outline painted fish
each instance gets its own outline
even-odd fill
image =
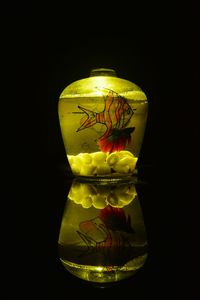
[[[129,240],[135,232],[131,226],[130,216],[126,217],[124,210],[121,208],[116,208],[108,206],[101,210],[98,217],[89,220],[83,221],[79,224],[79,230],[77,232],[86,245],[87,249],[86,254],[90,254],[99,253],[102,257],[102,263],[104,262],[105,265],[111,265],[115,262],[122,263],[122,256],[123,258],[123,262],[130,256],[129,249],[131,248],[131,244]]]
[[[124,150],[127,144],[131,142],[131,134],[135,129],[135,127],[126,128],[130,120],[134,113],[134,109],[131,108],[126,99],[110,89],[106,89],[108,93],[104,100],[105,102],[104,110],[101,112],[95,112],[87,109],[81,106],[77,106],[81,110],[87,115],[87,119],[83,121],[82,125],[77,129],[77,132],[84,129],[88,128],[98,123],[104,124],[106,126],[106,130],[104,134],[99,138],[98,143],[99,148],[104,152],[112,152],[117,151]]]

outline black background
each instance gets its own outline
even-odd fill
[[[6,80],[6,110],[2,111],[3,129],[6,139],[5,177],[8,181],[4,198],[9,205],[8,213],[5,217],[4,225],[9,244],[5,243],[6,255],[2,258],[5,263],[8,276],[5,300],[12,295],[26,298],[39,297],[46,299],[70,298],[76,296],[109,298],[118,296],[147,299],[151,297],[159,299],[188,294],[191,299],[195,299],[198,255],[198,237],[196,207],[199,197],[195,191],[198,175],[198,154],[197,145],[199,129],[198,110],[199,94],[198,90],[199,76],[198,56],[199,16],[197,6],[193,1],[188,5],[177,2],[143,3],[134,2],[114,3],[94,2],[90,4],[82,3],[48,3],[48,6],[32,4],[14,4],[2,11],[3,23],[2,27],[5,40],[2,44],[4,52],[2,56],[3,76]],[[141,192],[141,201],[149,244],[149,257],[144,267],[132,278],[107,289],[98,289],[68,274],[61,266],[58,258],[57,245],[60,224],[70,182],[66,177],[65,170],[66,158],[60,132],[57,108],[59,95],[66,86],[76,80],[88,77],[91,68],[106,67],[115,69],[119,77],[127,79],[139,85],[146,92],[149,102],[149,115],[139,163],[147,184]]]

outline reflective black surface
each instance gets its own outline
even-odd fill
[[[98,298],[113,298],[117,296],[142,299],[165,299],[180,298],[187,295],[189,299],[195,299],[194,294],[198,287],[196,283],[197,272],[199,228],[197,224],[199,195],[197,178],[199,178],[198,166],[199,112],[198,105],[199,69],[197,64],[199,53],[196,43],[199,28],[195,22],[199,21],[198,10],[193,5],[185,7],[174,1],[173,5],[153,4],[149,1],[149,7],[138,2],[138,9],[121,5],[119,10],[111,9],[99,2],[92,13],[87,9],[80,9],[68,6],[64,9],[58,5],[43,8],[33,4],[24,12],[20,5],[5,12],[5,41],[6,53],[2,57],[6,72],[2,72],[2,76],[8,78],[6,89],[6,96],[2,98],[2,103],[7,103],[9,107],[0,113],[3,120],[2,132],[6,132],[6,140],[3,144],[6,149],[6,156],[2,156],[6,171],[2,175],[8,182],[2,201],[7,203],[9,207],[7,215],[2,209],[3,227],[6,231],[6,241],[2,240],[2,247],[6,252],[1,258],[6,270],[2,274],[6,282],[5,300],[17,297],[27,299],[54,299],[84,297],[93,299]],[[139,177],[143,183],[138,188],[149,244],[149,256],[144,266],[134,277],[106,288],[98,288],[91,284],[77,279],[64,270],[58,258],[57,244],[64,205],[71,182],[65,167],[67,162],[60,132],[57,110],[57,101],[60,93],[67,84],[87,76],[92,68],[105,67],[114,68],[121,77],[131,80],[143,88],[149,100],[149,115],[139,163],[140,168]]]
[[[57,299],[65,296],[72,292],[73,297],[86,297],[91,294],[103,297],[113,297],[121,293],[126,295],[127,290],[135,297],[140,297],[144,298],[152,296],[159,299],[167,295],[178,295],[188,291],[189,283],[192,275],[187,272],[193,265],[193,259],[190,255],[191,247],[188,252],[188,245],[192,238],[192,233],[185,226],[180,205],[186,202],[182,192],[174,190],[173,181],[163,181],[163,178],[155,177],[154,171],[149,168],[146,172],[144,167],[145,176],[137,186],[138,194],[143,213],[149,246],[148,257],[144,265],[133,277],[114,284],[102,285],[83,281],[68,273],[60,263],[57,244],[62,216],[67,194],[71,184],[71,179],[66,178],[65,174],[56,169],[49,169],[45,178],[38,175],[30,181],[25,182],[24,190],[17,204],[17,214],[21,217],[17,221],[17,233],[15,230],[15,242],[12,249],[12,257],[14,261],[14,267],[10,272],[10,280],[14,286],[15,292],[21,295],[39,295],[48,299],[52,296]],[[188,285],[182,285],[187,280]],[[189,290],[192,294],[194,290]]]

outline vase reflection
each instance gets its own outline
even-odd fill
[[[67,198],[60,229],[58,245],[60,260],[64,267],[72,274],[84,280],[93,282],[102,283],[116,282],[131,276],[144,265],[148,255],[148,246],[143,216],[134,180],[122,183],[110,182],[85,182],[78,179],[74,179],[69,192]]]

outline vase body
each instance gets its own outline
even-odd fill
[[[147,256],[147,242],[145,226],[138,196],[134,182],[128,181],[125,183],[110,182],[105,184],[101,181],[91,182],[87,183],[76,178],[72,184],[67,198],[61,224],[58,244],[60,259],[64,267],[72,274],[84,280],[96,283],[107,283],[118,282],[135,274],[145,263]]]
[[[64,145],[68,161],[73,175],[81,177],[105,179],[110,178],[121,178],[131,176],[136,169],[138,159],[141,148],[145,130],[148,111],[148,104],[146,95],[136,84],[124,79],[118,78],[114,70],[108,69],[96,69],[91,71],[90,77],[73,82],[64,89],[59,98],[58,109],[60,126]]]

